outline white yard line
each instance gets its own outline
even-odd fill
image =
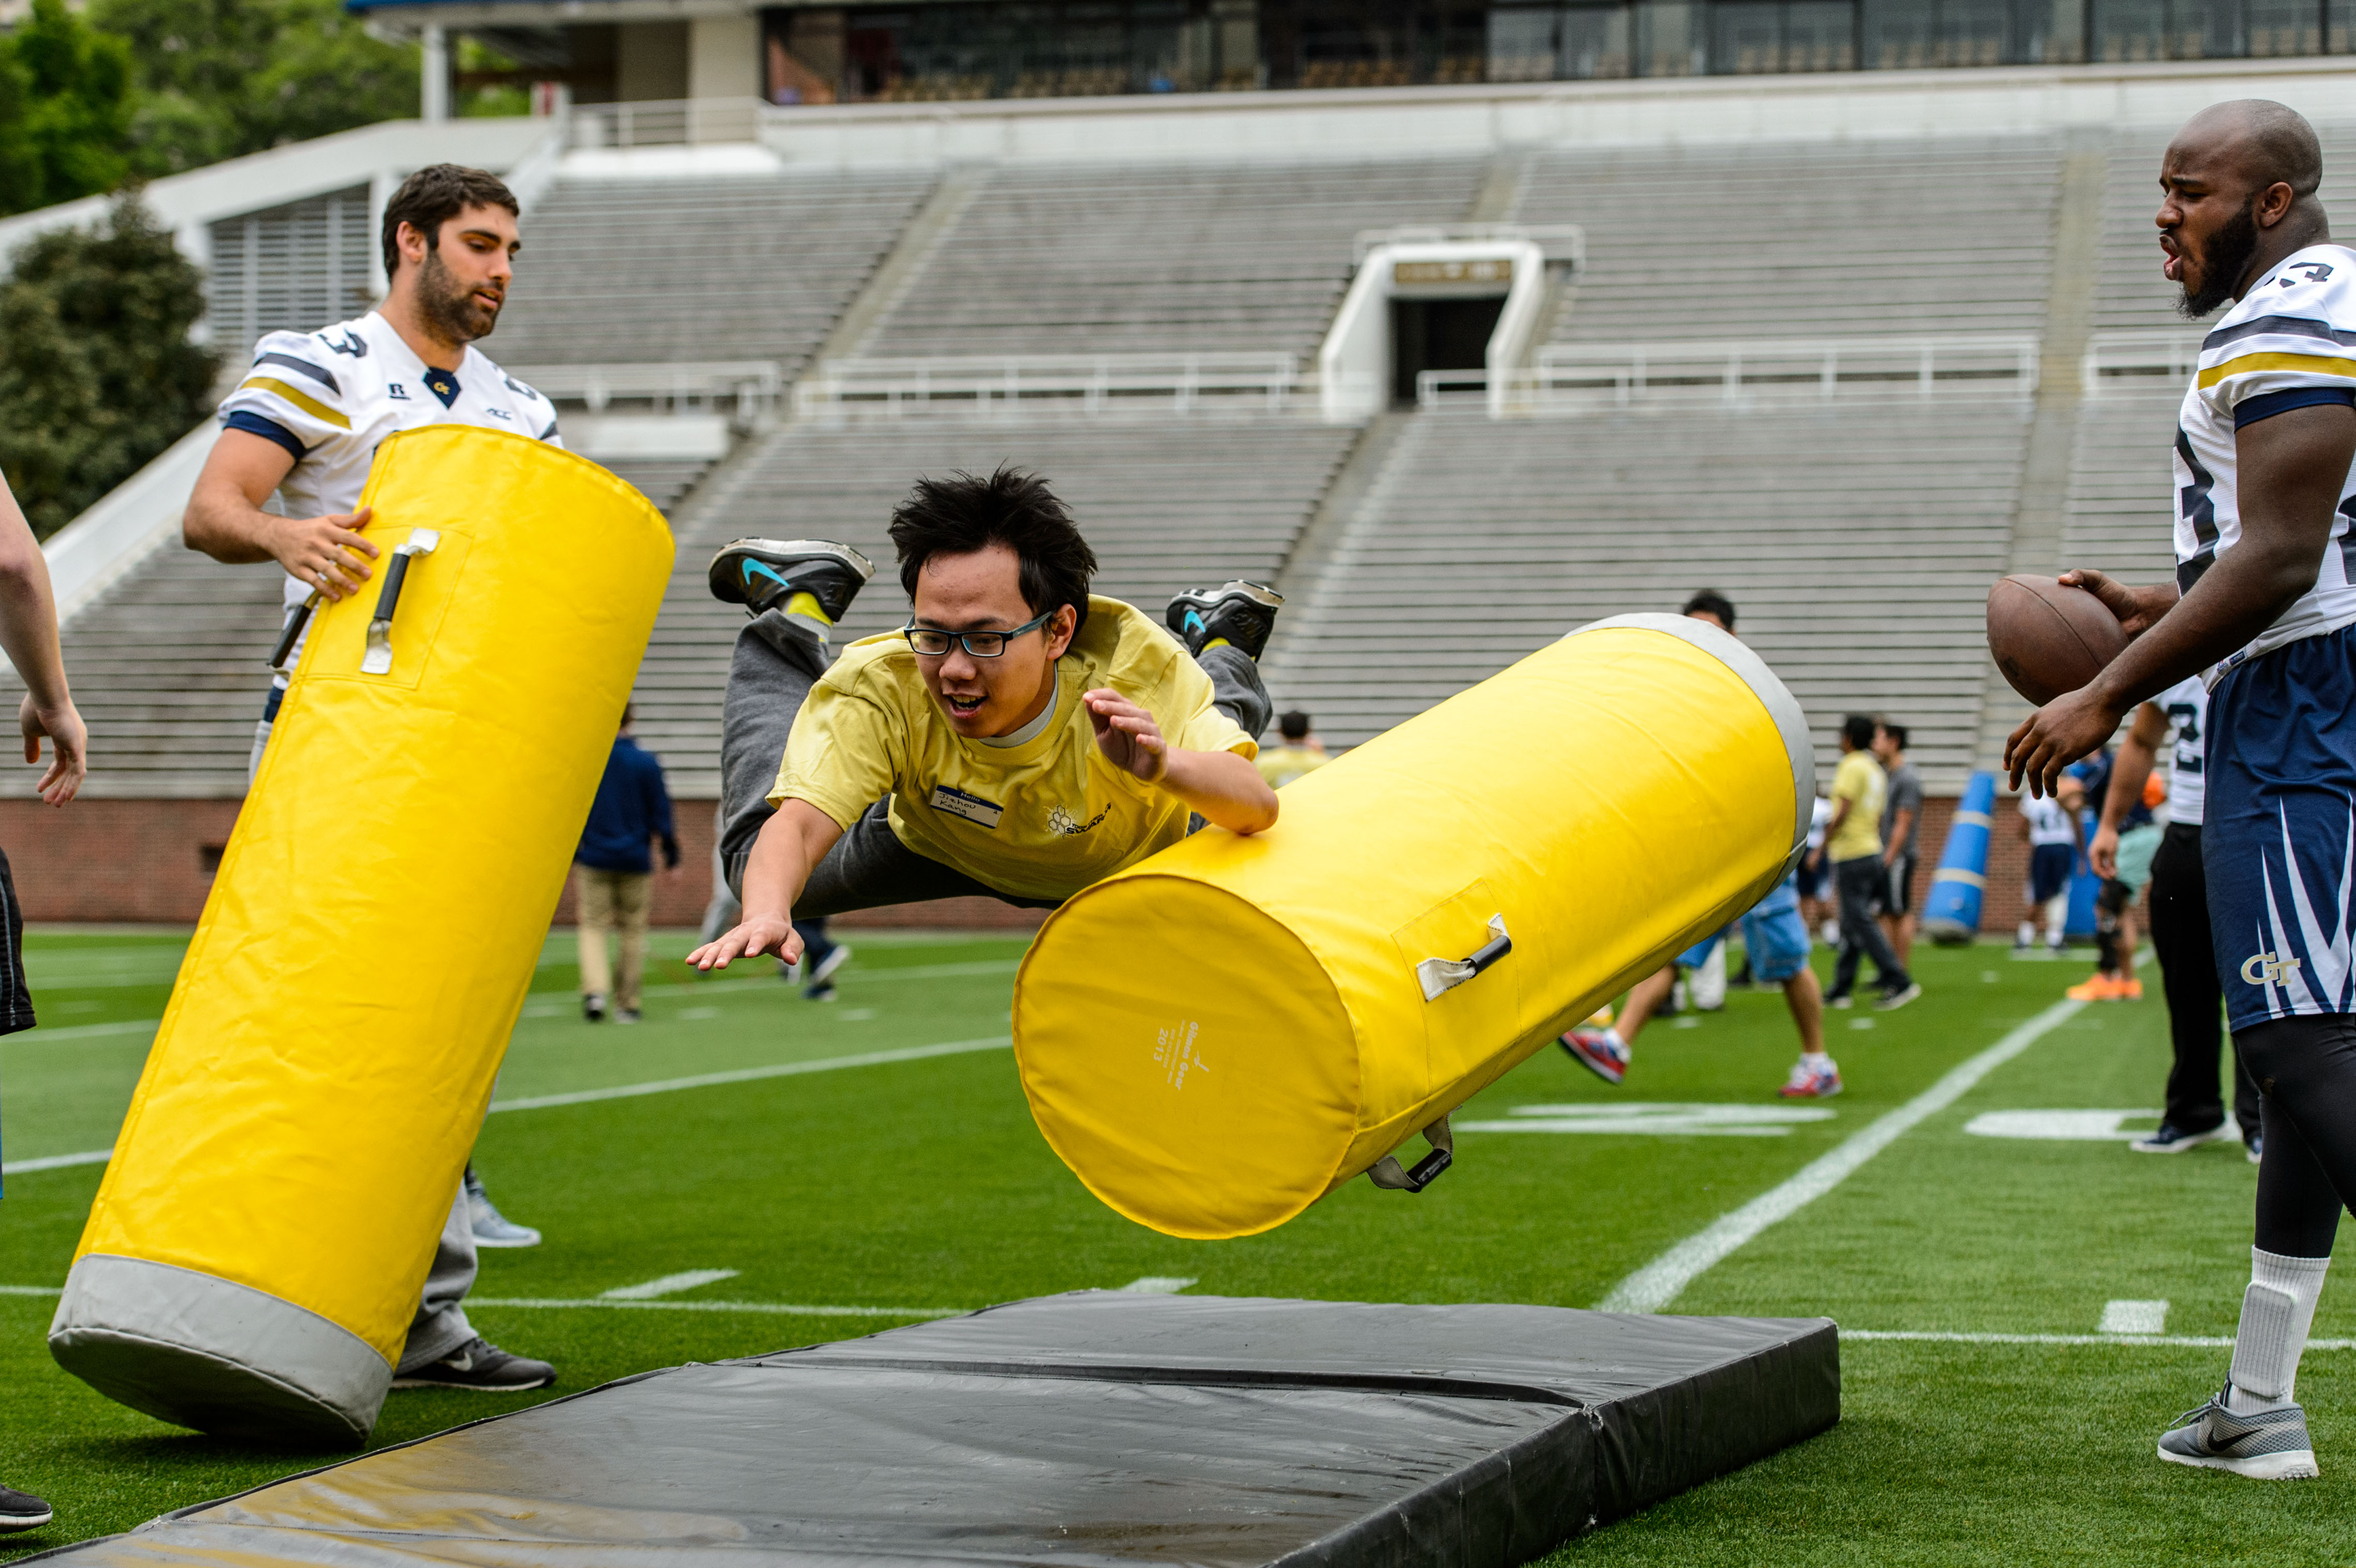
[[[1772,1225],[1831,1190],[1906,1132],[1951,1105],[1995,1069],[2020,1054],[2089,1004],[2066,999],[2054,1004],[2004,1036],[1999,1041],[1951,1070],[1928,1090],[1880,1117],[1772,1189],[1709,1224],[1624,1278],[1597,1307],[1603,1311],[1657,1313],[1671,1304],[1695,1279]]]
[[[558,1107],[784,1077],[1011,1048],[1011,1038],[1003,1036],[926,1045],[730,1071],[666,1080],[493,1102],[488,1110],[497,1113]],[[112,1152],[111,1148],[12,1161],[0,1166],[0,1177],[106,1162]]]
[[[1000,1036],[722,1072],[652,1082],[492,1102],[488,1111],[496,1113],[557,1107],[866,1066],[914,1061],[1012,1047],[1011,1037]]]
[[[908,1307],[832,1305],[810,1305],[717,1300],[617,1299],[603,1296],[584,1298],[488,1298],[469,1296],[465,1304],[470,1308],[560,1309],[584,1308],[684,1311],[766,1315],[881,1318],[928,1319],[967,1315],[974,1308]]]
[[[2235,1342],[2232,1336],[2200,1336],[2076,1334],[2045,1334],[1980,1332],[1866,1330],[1841,1328],[1838,1335],[1842,1341],[1889,1342],[1919,1342],[2044,1346],[2163,1346],[2185,1348],[2232,1348]],[[2308,1340],[2307,1350],[2356,1350],[2356,1339]]]

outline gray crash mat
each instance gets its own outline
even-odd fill
[[[1631,1316],[1523,1306],[1400,1306],[1087,1293],[1036,1299],[845,1342],[652,1373],[354,1459],[48,1555],[81,1568],[301,1564],[330,1568],[694,1568],[698,1564],[970,1563],[1298,1565],[1518,1565],[1580,1532],[1826,1429],[1838,1419],[1838,1339],[1829,1320]]]

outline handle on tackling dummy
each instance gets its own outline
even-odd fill
[[[390,634],[409,565],[414,558],[432,553],[439,544],[438,530],[420,528],[394,550],[367,635],[366,648],[360,667],[362,673],[389,674],[391,668],[392,654]]]
[[[1422,1130],[1422,1136],[1430,1146],[1430,1152],[1411,1168],[1402,1168],[1396,1154],[1386,1155],[1366,1170],[1367,1177],[1376,1188],[1420,1192],[1452,1165],[1452,1136],[1447,1114]]]
[[[1471,981],[1512,952],[1512,944],[1501,912],[1491,916],[1487,926],[1494,939],[1464,958],[1456,960],[1431,957],[1419,962],[1414,968],[1427,1003],[1437,1000],[1449,990]]]

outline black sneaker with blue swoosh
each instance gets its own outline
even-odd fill
[[[713,556],[707,577],[712,594],[722,602],[744,605],[755,617],[799,591],[813,594],[830,623],[839,623],[875,570],[866,556],[846,545],[826,540],[776,540],[747,538],[732,541]]]
[[[1166,610],[1167,625],[1197,658],[1210,643],[1224,639],[1257,662],[1265,647],[1283,597],[1268,587],[1242,580],[1233,580],[1216,589],[1186,591],[1173,598]]]

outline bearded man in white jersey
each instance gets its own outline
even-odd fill
[[[198,481],[183,523],[185,543],[226,563],[276,563],[285,571],[289,650],[280,664],[292,668],[307,603],[359,592],[380,549],[363,535],[370,512],[359,505],[377,445],[396,432],[444,422],[503,429],[561,446],[552,406],[470,346],[494,328],[519,246],[517,200],[498,179],[482,171],[439,164],[412,174],[386,206],[381,236],[390,290],[376,310],[313,333],[272,332],[258,343],[251,373],[219,411],[224,429]],[[554,1381],[552,1366],[501,1350],[474,1332],[462,1306],[477,1274],[477,1208],[488,1211],[486,1244],[530,1244],[538,1233],[508,1225],[481,1196],[470,1167],[455,1195],[394,1379],[393,1387],[443,1386],[497,1392],[525,1391]],[[258,765],[287,682],[279,675],[257,728],[252,762]],[[283,500],[284,517],[262,509],[274,490]]]
[[[2190,318],[2237,302],[2204,340],[2175,441],[2177,581],[2135,588],[2090,571],[2063,576],[2100,595],[2134,640],[2091,685],[2047,705],[2012,734],[2006,756],[2014,779],[2051,792],[2064,767],[2104,743],[2135,706],[2205,670],[2211,694],[2201,851],[2219,978],[2236,1049],[2260,1090],[2263,1135],[2251,1278],[2223,1389],[2161,1436],[2160,1458],[2263,1478],[2314,1477],[2319,1467],[2293,1385],[2343,1207],[2356,1196],[2356,986],[2351,933],[2356,912],[2356,572],[2350,570],[2356,487],[2356,251],[2333,243],[2319,201],[2322,154],[2312,126],[2283,104],[2245,100],[2214,106],[2190,121],[2163,155],[2158,214],[2166,277],[2180,284]]]

